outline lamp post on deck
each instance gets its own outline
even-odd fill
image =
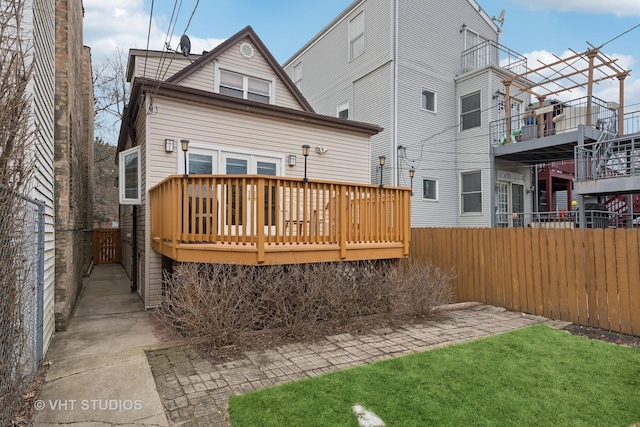
[[[415,175],[415,168],[414,170],[413,168],[409,170],[410,183],[411,187],[411,191],[410,195],[413,196],[413,179]]]
[[[302,146],[302,155],[303,153],[305,163],[304,164],[304,174],[303,183],[307,183],[308,182],[307,173],[307,158],[309,154],[310,146],[306,144]]]
[[[188,147],[190,141],[187,139],[181,139],[180,141],[181,145],[184,155],[184,172],[183,177],[185,180],[188,179],[187,161],[187,157]]]
[[[380,175],[380,184],[379,186],[382,190],[383,186],[383,167],[385,164],[386,157],[384,156],[379,156]]]

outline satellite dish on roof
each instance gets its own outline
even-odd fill
[[[186,57],[188,57],[190,53],[191,47],[191,43],[189,37],[185,34],[183,34],[180,39],[179,47],[182,54]]]
[[[491,19],[497,24],[499,24],[498,27],[501,28],[504,23],[505,13],[505,8],[504,10],[503,8],[498,17],[493,16]]]

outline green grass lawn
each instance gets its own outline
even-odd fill
[[[355,404],[361,404],[384,420],[387,426],[626,426],[640,422],[640,350],[594,341],[541,325],[467,343],[399,358],[230,398],[229,407],[233,427],[265,426],[359,426],[351,408]]]

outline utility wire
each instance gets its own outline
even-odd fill
[[[599,46],[601,48],[610,43],[614,41],[632,31],[640,27],[640,23],[633,27],[619,34],[613,38]]]
[[[150,36],[152,21],[154,5],[154,0],[152,0],[150,13],[148,29],[147,44],[146,43],[145,59],[144,63],[143,76],[146,77],[146,70],[148,54],[149,50]]]
[[[190,25],[192,19],[197,9],[199,4],[199,0],[196,0],[196,3],[192,12],[189,18],[187,25],[184,30],[183,34],[187,34],[186,33]]]

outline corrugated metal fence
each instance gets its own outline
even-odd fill
[[[15,411],[22,404],[22,396],[39,367],[43,354],[43,303],[44,281],[44,224],[45,204],[9,190],[0,188],[0,425],[12,425],[11,421]]]
[[[413,228],[410,257],[447,269],[454,268],[457,276],[454,282],[456,301],[476,301],[586,326],[593,326],[629,334],[640,335],[640,229],[602,229],[470,228]]]

